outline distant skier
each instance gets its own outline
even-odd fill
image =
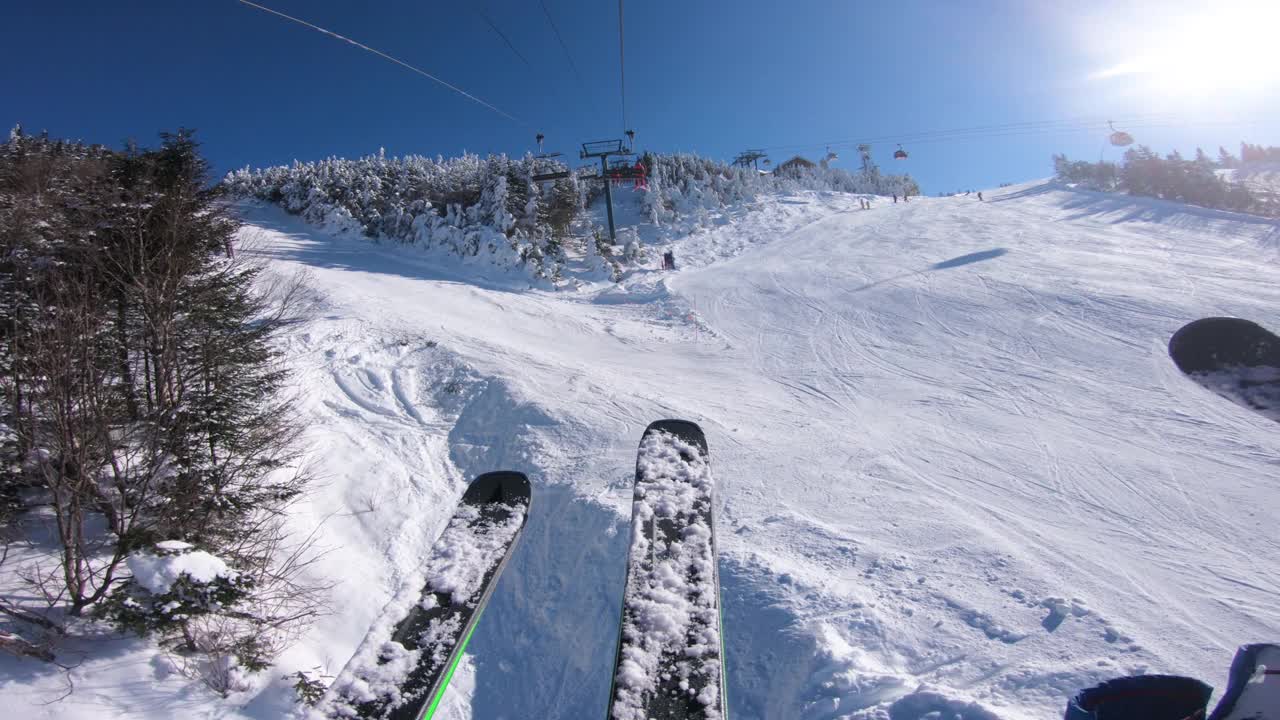
[[[979,201],[983,201],[983,195],[981,191],[977,192],[977,197]]]
[[[896,204],[898,201],[898,197],[896,193],[894,193],[893,196],[893,202]]]
[[[669,250],[664,252],[662,262],[662,268],[665,270],[675,270],[674,252]]]

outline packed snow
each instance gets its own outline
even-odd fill
[[[498,563],[524,523],[526,505],[522,503],[500,518],[483,518],[480,508],[469,505],[462,505],[432,550],[427,567],[427,591],[433,595],[439,593],[450,596],[451,604],[473,606],[478,602],[486,574]]]
[[[1280,497],[1274,489],[1280,441],[1275,422],[1208,391],[1172,366],[1165,345],[1183,323],[1206,316],[1249,317],[1273,328],[1280,301],[1280,224],[1261,218],[1036,183],[985,192],[985,198],[921,198],[859,210],[860,196],[813,192],[764,197],[707,213],[685,234],[648,225],[640,193],[620,192],[618,215],[648,245],[646,265],[614,284],[583,274],[566,290],[529,289],[529,282],[476,267],[439,265],[412,247],[391,247],[315,229],[275,208],[248,208],[245,234],[274,273],[308,272],[322,300],[317,315],[284,345],[323,482],[292,519],[299,532],[318,529],[329,552],[313,569],[319,578],[337,581],[333,610],[246,691],[222,701],[164,667],[146,641],[114,638],[83,644],[84,663],[69,671],[30,661],[1,660],[0,691],[17,716],[70,718],[202,716],[276,718],[295,712],[289,675],[300,670],[331,680],[369,647],[376,651],[427,581],[423,558],[441,533],[467,479],[494,468],[526,472],[539,500],[438,716],[453,719],[600,717],[607,704],[629,544],[636,442],[650,420],[672,416],[697,421],[707,433],[716,466],[716,514],[730,718],[891,719],[1038,720],[1058,716],[1075,690],[1119,675],[1156,671],[1196,676],[1222,690],[1235,646],[1280,637]],[[678,271],[658,271],[661,251],[675,251]]]
[[[668,432],[647,432],[639,449],[625,605],[621,628],[621,640],[610,720],[643,720],[668,713],[656,709],[668,703],[683,709],[689,699],[702,708],[706,720],[722,719],[719,613],[711,507],[713,486],[709,464],[701,449]],[[663,695],[664,688],[688,696],[669,699]]]

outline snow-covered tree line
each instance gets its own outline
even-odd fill
[[[556,278],[569,242],[582,245],[588,252],[598,233],[587,227],[574,228],[584,208],[603,194],[603,184],[593,179],[599,172],[591,167],[571,171],[570,178],[538,183],[531,179],[537,174],[569,170],[564,164],[544,159],[467,155],[450,159],[413,156],[392,159],[380,154],[352,160],[336,158],[256,170],[246,168],[227,174],[223,184],[233,196],[273,202],[313,223],[357,229],[372,238],[436,248],[506,267],[522,267],[537,278]],[[696,223],[709,211],[756,198],[762,194],[808,190],[887,194],[918,194],[918,187],[908,175],[854,174],[835,168],[798,168],[795,172],[766,174],[690,154],[662,155],[647,153],[640,160],[645,165],[648,187],[643,200],[648,217],[657,224]]]
[[[469,154],[449,159],[414,156],[387,158],[383,153],[353,160],[335,158],[257,170],[243,169],[228,174],[223,185],[236,197],[249,197],[276,203],[312,223],[357,228],[369,237],[428,247],[440,247],[464,257],[475,257],[503,267],[526,266],[536,277],[552,277],[563,258],[563,243],[585,200],[576,173],[565,179],[534,183],[533,175],[567,170],[562,164],[527,157],[516,159],[501,155],[485,157]]]
[[[1280,201],[1267,194],[1254,191],[1244,184],[1227,181],[1218,171],[1246,167],[1253,163],[1264,162],[1272,149],[1280,156],[1280,150],[1242,143],[1242,156],[1250,159],[1243,164],[1221,147],[1216,161],[1198,147],[1194,159],[1186,159],[1176,150],[1163,157],[1144,144],[1129,148],[1124,154],[1122,163],[1078,161],[1071,161],[1063,154],[1054,154],[1055,179],[1095,191],[1112,192],[1122,191],[1132,195],[1152,197],[1211,208],[1247,212],[1270,216],[1280,216]]]
[[[691,154],[658,155],[646,153],[640,161],[647,167],[649,189],[644,201],[651,220],[658,224],[693,219],[705,211],[755,199],[765,194],[805,191],[828,191],[861,194],[898,195],[919,194],[919,187],[909,175],[881,174],[878,170],[868,173],[852,173],[840,168],[796,165],[786,170],[762,173],[754,169],[731,165]]]
[[[307,543],[291,547],[282,521],[290,501],[304,492],[307,476],[295,470],[297,434],[273,337],[289,321],[306,285],[290,280],[271,282],[254,267],[230,256],[237,223],[210,185],[209,169],[190,133],[165,134],[160,148],[117,151],[25,135],[16,129],[0,147],[0,499],[0,571],[27,582],[28,590],[0,600],[0,649],[54,661],[62,638],[85,629],[88,615],[155,637],[188,670],[218,691],[233,690],[241,673],[263,667],[324,605],[320,589],[300,581]],[[33,527],[55,530],[56,557],[15,557],[7,544]]]

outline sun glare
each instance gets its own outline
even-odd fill
[[[1135,91],[1147,91],[1169,96],[1185,95],[1198,97],[1263,93],[1276,86],[1280,80],[1280,50],[1277,46],[1276,28],[1280,28],[1280,0],[1248,0],[1218,3],[1207,9],[1167,17],[1153,16],[1151,24],[1131,29],[1130,54],[1121,55],[1122,61],[1092,74],[1095,80],[1132,81]]]

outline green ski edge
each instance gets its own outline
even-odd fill
[[[438,689],[418,720],[432,720],[446,692],[450,682],[464,654],[472,634],[476,628],[483,613],[483,609],[474,616],[465,636],[450,660],[448,668]]]
[[[466,650],[472,635],[477,627],[488,605],[489,600],[495,590],[508,562],[514,554],[517,546],[523,534],[524,522],[522,526],[493,572],[492,579],[480,598],[476,612],[471,616],[462,641],[453,651],[448,661],[447,671],[438,681],[438,685],[431,694],[431,700],[415,717],[419,720],[432,720],[438,710],[453,676]],[[525,524],[533,506],[532,489],[523,473],[508,471],[496,471],[481,475],[473,481],[468,493],[481,481],[487,478],[510,475],[517,476],[524,487],[526,493]]]

